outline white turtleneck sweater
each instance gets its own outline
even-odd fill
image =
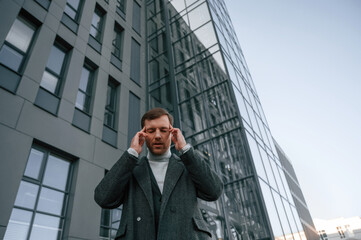
[[[171,156],[170,147],[165,154],[160,155],[156,155],[152,154],[148,149],[147,159],[148,157],[149,164],[155,178],[159,187],[161,193],[163,192],[163,188],[166,174],[168,166],[169,160]],[[139,154],[132,148],[130,148],[127,150],[129,154],[131,154],[136,157],[139,157]],[[182,148],[181,152],[184,153],[188,151],[191,147],[191,145],[187,144]]]
[[[156,180],[161,193],[163,192],[163,188],[165,179],[166,172],[168,167],[169,160],[171,156],[170,147],[167,152],[161,155],[156,155],[152,154],[148,149],[148,153],[147,156],[149,163],[150,167]],[[138,158],[138,154],[134,149],[130,148],[129,147],[128,152]]]
[[[147,156],[149,163],[150,167],[157,182],[161,193],[163,192],[163,188],[166,174],[170,157],[171,157],[171,153],[169,148],[168,151],[165,153],[161,155],[156,155],[152,154],[148,149],[148,152]]]

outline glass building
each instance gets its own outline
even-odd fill
[[[147,109],[159,106],[168,109],[175,118],[175,125],[181,128],[186,138],[221,177],[224,183],[224,193],[217,202],[200,202],[204,218],[218,240],[263,239],[319,239],[315,229],[292,166],[273,139],[251,76],[223,0],[21,0],[15,1],[5,0],[0,3],[0,138],[0,189],[3,193],[0,198],[0,239],[114,239],[122,209],[107,210],[99,208],[93,200],[93,191],[98,182],[128,147],[131,139],[140,127],[140,117]]]

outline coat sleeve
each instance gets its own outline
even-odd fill
[[[132,174],[132,171],[137,164],[138,158],[137,158],[126,151],[124,153],[105,176],[98,185],[95,189],[94,199],[98,205],[104,208],[114,208],[118,207],[122,204],[128,188],[130,178]]]
[[[204,200],[209,201],[214,201],[218,199],[222,193],[223,189],[223,183],[216,173],[211,169],[207,162],[202,159],[196,151],[192,148],[185,153],[180,156],[181,159],[190,175],[191,178],[197,190],[197,197]]]

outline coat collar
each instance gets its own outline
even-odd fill
[[[163,189],[162,200],[160,211],[160,219],[161,219],[170,196],[176,184],[184,169],[182,164],[179,164],[180,158],[174,154],[170,157],[169,164],[167,170]],[[141,188],[144,193],[147,200],[150,208],[152,212],[154,212],[154,208],[152,195],[150,173],[151,170],[147,163],[148,159],[144,157],[140,159],[137,167],[133,171],[134,176]]]

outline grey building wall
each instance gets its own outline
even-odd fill
[[[93,192],[95,187],[104,175],[105,170],[110,168],[127,148],[129,114],[132,110],[129,106],[130,93],[139,99],[139,113],[145,113],[145,66],[144,61],[140,61],[140,82],[136,83],[130,79],[131,41],[133,37],[140,45],[140,59],[144,59],[145,49],[145,43],[142,37],[145,30],[143,25],[139,34],[132,28],[133,16],[132,12],[134,1],[127,1],[125,19],[116,13],[116,1],[90,0],[82,1],[78,30],[74,32],[61,22],[67,0],[52,0],[47,10],[36,1],[30,0],[16,1],[6,0],[0,2],[0,47],[4,44],[5,39],[15,19],[21,11],[25,11],[40,22],[33,41],[17,90],[12,92],[0,87],[0,193],[0,239],[3,239],[32,146],[35,142],[48,149],[71,156],[73,171],[65,224],[63,236],[66,239],[99,239],[101,209],[93,200]],[[61,38],[73,49],[68,57],[63,82],[63,87],[58,111],[55,115],[43,110],[34,104],[53,43],[56,38]],[[94,76],[94,85],[90,115],[91,121],[89,132],[83,131],[72,124],[81,73],[85,57],[97,66]],[[117,122],[117,145],[113,146],[102,141],[104,113],[109,75],[119,83]],[[96,4],[106,11],[103,32],[101,42],[101,52],[98,52],[88,44],[89,33],[93,14]],[[115,21],[123,28],[123,41],[122,66],[121,70],[110,63],[113,37],[113,32]],[[141,22],[144,22],[144,11],[141,7]],[[139,7],[143,5],[142,1],[138,1]]]

